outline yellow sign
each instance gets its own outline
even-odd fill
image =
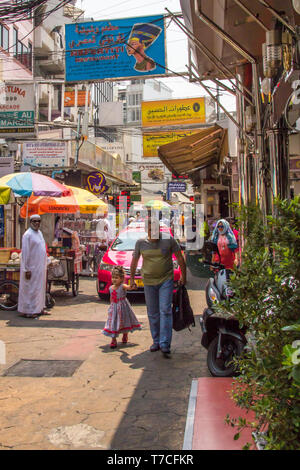
[[[143,133],[143,157],[158,157],[157,147],[176,141],[191,135],[195,133],[199,132],[199,128],[194,130],[185,130],[164,132],[150,133]]]
[[[204,96],[199,98],[177,99],[172,100],[150,101],[142,102],[142,123],[143,127],[149,127],[166,125],[189,124],[205,123],[205,100]]]

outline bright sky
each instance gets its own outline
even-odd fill
[[[181,12],[180,0],[109,0],[109,2],[95,2],[95,0],[77,0],[76,6],[85,10],[85,18],[91,17],[95,20],[123,18],[162,14],[167,14],[166,7],[173,13]],[[188,54],[187,37],[174,22],[167,21],[167,64],[170,71],[179,73],[187,71],[186,66],[188,63]],[[158,78],[173,90],[173,98],[183,98],[204,96],[206,93],[200,85],[189,83],[188,78],[172,77],[164,79]],[[235,101],[229,93],[225,92],[223,96],[222,102],[228,110],[235,109]],[[104,8],[99,8],[102,3]],[[215,90],[215,84],[211,85]]]

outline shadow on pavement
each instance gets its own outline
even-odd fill
[[[196,319],[196,327],[190,332],[186,330],[177,333],[173,331],[172,352],[169,358],[164,357],[160,351],[154,352],[147,350],[132,356],[128,346],[118,348],[118,353],[121,361],[129,367],[128,380],[130,380],[130,369],[141,371],[141,375],[127,408],[111,442],[111,449],[126,450],[136,449],[147,450],[182,450],[191,383],[193,378],[210,376],[206,366],[206,351],[201,345],[201,332],[199,323]],[[102,351],[108,351],[104,346]]]
[[[48,328],[77,329],[90,329],[101,330],[104,328],[105,322],[103,321],[85,321],[53,320],[49,319],[46,320],[38,318],[37,319],[25,318],[19,317],[17,312],[10,312],[15,314],[13,317],[8,315],[8,311],[4,316],[1,311],[0,316],[0,320],[8,320],[6,324],[7,327],[38,328]]]

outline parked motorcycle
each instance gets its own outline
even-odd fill
[[[204,264],[213,267],[215,272],[213,277],[208,280],[206,287],[206,295],[207,307],[200,318],[200,323],[203,334],[201,344],[208,350],[207,357],[207,365],[211,374],[216,377],[228,377],[239,374],[233,363],[233,358],[241,355],[247,342],[245,335],[246,331],[246,327],[240,328],[238,320],[233,317],[229,318],[225,318],[215,312],[214,306],[222,300],[228,300],[232,298],[234,294],[228,284],[229,278],[232,271],[226,269],[223,264],[210,262],[214,253],[219,254],[218,248],[216,244],[207,241],[204,245]]]

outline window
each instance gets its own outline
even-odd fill
[[[27,68],[28,66],[29,70],[32,70],[32,45],[29,41],[28,43],[28,63]]]
[[[129,122],[136,122],[141,120],[141,110],[138,108],[134,109],[130,109],[128,113],[129,113]]]
[[[15,28],[13,28],[13,55],[16,59],[17,57],[17,52],[18,36],[18,30]]]
[[[7,28],[5,26],[1,25],[0,26],[0,45],[4,50],[8,51],[9,47],[9,32]]]
[[[141,93],[138,93],[134,94],[130,94],[129,97],[129,105],[131,106],[135,106],[140,105],[142,99],[142,95]]]
[[[21,42],[18,38],[18,31],[15,27],[13,30],[13,57],[23,64],[26,67],[30,70],[32,70],[32,45],[29,41],[27,46]]]

